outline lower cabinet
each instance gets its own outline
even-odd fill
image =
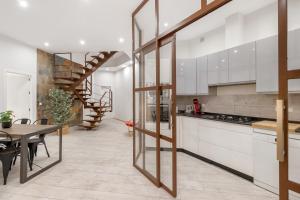
[[[279,182],[279,162],[277,161],[276,154],[277,149],[276,144],[276,133],[273,131],[269,131],[265,130],[255,129],[253,137],[254,155],[254,183],[259,186],[273,192],[278,194]],[[289,179],[299,184],[300,180],[300,156],[299,158],[300,150],[300,140],[291,138],[289,140]],[[291,194],[292,199],[299,199],[300,196],[294,193]]]
[[[186,117],[182,117],[181,121],[182,125],[182,148],[196,154],[243,173],[251,176],[253,175],[252,134],[252,128],[248,126],[244,126],[219,122],[209,120],[192,118]]]

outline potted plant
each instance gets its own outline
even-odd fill
[[[46,111],[50,114],[53,120],[54,124],[63,126],[63,133],[61,134],[67,134],[69,129],[69,127],[68,123],[71,117],[71,113],[72,101],[71,95],[64,91],[59,89],[54,89],[49,91],[48,100],[46,107]]]
[[[2,124],[2,128],[10,128],[12,126],[13,112],[11,111],[8,111],[0,113],[0,121]]]

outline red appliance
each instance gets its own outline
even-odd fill
[[[198,99],[193,99],[194,109],[194,113],[196,114],[200,114],[201,112],[201,106]]]

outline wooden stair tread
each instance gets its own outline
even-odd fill
[[[92,114],[90,115],[85,115],[89,117],[99,118],[103,116],[104,115],[95,115],[97,114],[93,115]]]
[[[101,120],[82,120],[85,122],[94,123],[101,122]]]
[[[85,75],[85,72],[71,72],[79,75]]]
[[[78,126],[88,129],[92,129],[98,127],[97,125],[93,125],[81,124],[82,125],[78,125]]]
[[[89,64],[94,67],[94,66],[98,66],[96,65],[98,64],[92,61],[86,61],[87,64]]]

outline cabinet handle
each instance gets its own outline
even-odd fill
[[[281,162],[284,162],[284,154],[285,156],[284,147],[284,132],[283,128],[284,118],[284,112],[285,108],[284,101],[282,100],[277,100],[277,108],[276,106],[277,114],[277,131],[276,129],[277,135],[277,160]]]

